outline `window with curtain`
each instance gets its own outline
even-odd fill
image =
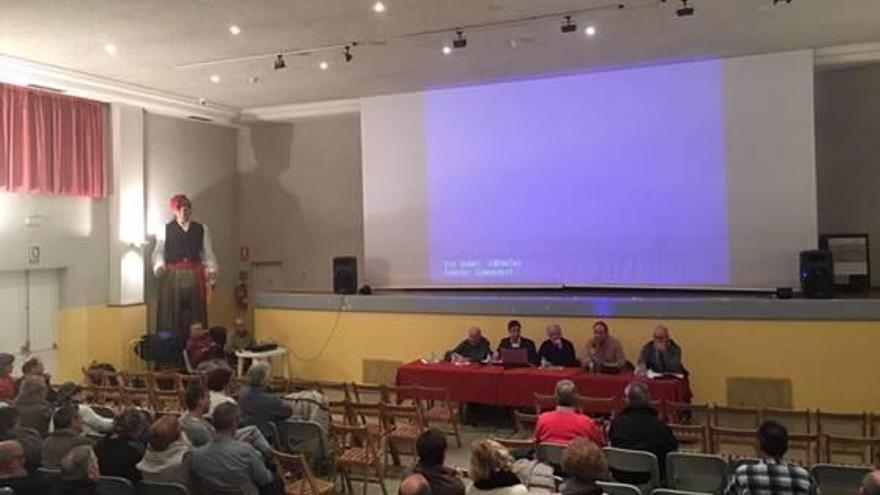
[[[103,103],[19,86],[0,84],[0,191],[100,198],[107,195],[107,134]]]

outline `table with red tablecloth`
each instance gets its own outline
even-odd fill
[[[522,407],[531,407],[535,404],[534,393],[552,394],[556,383],[563,379],[570,379],[575,383],[580,395],[592,397],[622,397],[627,384],[638,378],[630,372],[613,375],[587,373],[578,368],[515,368],[471,363],[457,364],[445,362],[437,363],[425,363],[417,361],[398,367],[396,382],[398,386],[416,386],[447,388],[452,402]],[[672,379],[652,380],[642,378],[649,388],[653,400],[689,402],[692,397],[687,380]]]

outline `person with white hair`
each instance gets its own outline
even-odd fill
[[[58,492],[67,495],[97,495],[97,482],[100,476],[100,471],[97,457],[90,445],[81,445],[70,450],[60,462],[62,483]]]
[[[292,415],[292,406],[269,389],[271,378],[271,368],[267,362],[257,362],[247,371],[247,385],[242,388],[239,394],[238,402],[243,417],[247,423],[256,425],[268,438],[271,431],[268,426],[269,422],[284,421]]]
[[[611,446],[625,449],[645,451],[653,453],[658,459],[661,477],[665,476],[665,464],[666,454],[678,450],[678,442],[669,426],[659,418],[658,411],[650,404],[651,400],[647,384],[637,381],[631,383],[626,387],[625,392],[627,403],[626,407],[615,415],[609,430],[609,439]],[[641,484],[645,480],[640,478],[624,480],[628,483]]]

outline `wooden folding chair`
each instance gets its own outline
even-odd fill
[[[352,484],[353,475],[361,474],[363,483],[363,494],[367,495],[367,482],[375,482],[380,485],[383,495],[387,495],[385,484],[385,436],[374,437],[365,426],[357,426],[339,425],[333,424],[332,431],[336,445],[336,465],[349,493],[353,493]]]
[[[380,416],[384,433],[387,438],[388,446],[395,465],[400,465],[399,454],[416,455],[416,443],[419,437],[426,429],[420,405],[417,401],[414,405],[395,405],[383,403],[379,403]]]
[[[667,416],[667,421],[673,423],[689,425],[708,425],[711,423],[710,408],[708,404],[678,402],[674,401],[666,401],[665,405]]]
[[[620,403],[619,399],[615,397],[602,397],[578,396],[577,401],[577,409],[584,414],[593,417],[598,417],[609,418],[618,410]]]
[[[709,440],[709,427],[706,425],[686,425],[671,423],[667,425],[669,426],[679,443],[679,450],[684,452],[703,453],[710,453]]]
[[[733,459],[739,457],[756,457],[760,455],[760,452],[757,439],[757,429],[743,429],[714,426],[710,426],[709,429],[711,453],[721,455],[729,459]],[[741,448],[729,450],[721,446],[731,444]]]
[[[555,409],[557,405],[556,397],[557,396],[553,395],[534,393],[535,405],[535,410],[537,415],[539,415],[543,412],[547,411],[551,411]]]
[[[121,388],[122,398],[122,403],[125,408],[132,408],[151,409],[153,405],[150,390],[150,381],[148,373],[122,372],[122,384]]]
[[[160,372],[150,373],[151,392],[151,400],[153,412],[157,415],[166,414],[172,414],[179,415],[185,411],[181,394],[180,386],[180,382],[176,373]]]
[[[760,422],[760,413],[758,409],[751,407],[729,406],[720,406],[716,404],[712,409],[712,425],[717,427],[738,429],[742,430],[753,429],[758,429]]]
[[[271,391],[275,393],[284,394],[288,392],[289,382],[287,378],[283,377],[273,376],[270,380],[269,387]]]
[[[356,423],[355,419],[348,416],[350,412],[348,405],[352,400],[349,384],[342,382],[337,382],[321,381],[319,383],[321,392],[327,399],[331,417],[331,422],[338,424],[347,424],[351,425]]]
[[[84,383],[85,398],[87,403],[101,405],[116,409],[123,407],[122,391],[121,387],[123,382],[121,373],[103,370],[82,368]]]
[[[783,425],[789,433],[806,433],[804,434],[814,433],[815,428],[813,427],[812,415],[809,409],[800,410],[776,408],[765,408],[760,408],[760,422],[771,420],[775,421]]]
[[[786,459],[807,468],[820,461],[820,441],[818,433],[808,433],[788,432],[789,442],[789,448],[786,454]],[[803,452],[803,457],[799,456],[797,452]]]
[[[825,442],[825,436],[830,435],[838,437],[865,438],[870,437],[869,420],[870,416],[867,412],[855,413],[847,413],[825,412],[816,410],[817,430],[821,442]],[[856,447],[849,446],[845,444],[838,444],[830,451],[831,455],[839,458],[848,458],[857,459],[861,458],[863,453]],[[826,456],[822,461],[831,462],[827,456],[829,452],[827,446],[822,446],[821,450]]]
[[[455,437],[458,448],[462,447],[458,409],[454,405],[450,398],[449,390],[445,388],[414,386],[412,387],[404,387],[408,390],[413,390],[422,410],[423,418],[427,426],[439,423],[449,425],[452,431],[444,431],[447,435],[451,433]],[[395,387],[396,390],[401,387]]]
[[[287,454],[273,450],[271,455],[274,459],[277,476],[283,482],[285,489],[285,495],[322,495],[333,492],[335,488],[335,482],[316,478],[312,472],[309,464],[301,454]]]
[[[864,437],[853,437],[829,435],[825,434],[823,438],[825,453],[825,462],[844,464],[852,464],[852,462],[839,462],[835,460],[835,454],[844,453],[848,458],[854,456],[859,459],[858,463],[862,465],[880,467],[880,462],[878,462],[878,456],[880,456],[880,438]]]
[[[534,437],[534,432],[538,417],[537,415],[520,412],[520,411],[514,409],[514,420],[517,434],[526,434],[530,438]]]
[[[178,374],[178,384],[181,394],[185,394],[185,392],[189,387],[193,383],[197,383],[204,386],[206,383],[206,375],[199,373],[194,374]]]
[[[536,446],[534,439],[501,438],[493,437],[492,439],[511,451],[515,450],[526,451],[534,449]]]

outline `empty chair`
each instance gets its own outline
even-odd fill
[[[536,414],[540,414],[541,412],[554,410],[556,407],[556,396],[551,394],[550,395],[537,393],[534,393],[535,405]]]
[[[585,414],[591,417],[609,417],[615,413],[619,408],[619,400],[615,397],[600,397],[578,396],[576,404],[576,409]]]
[[[743,429],[758,429],[760,422],[760,413],[758,409],[751,407],[729,406],[720,406],[716,404],[712,410],[712,425],[720,427]]]
[[[812,417],[808,409],[800,410],[796,410],[776,408],[762,408],[760,412],[761,417],[761,421],[773,420],[785,426],[789,433],[813,433],[815,429],[813,426]]]
[[[826,434],[841,437],[859,437],[863,438],[869,436],[869,416],[866,412],[858,413],[835,413],[816,410],[817,430],[824,443]],[[857,446],[843,445],[837,445],[832,449],[824,448],[825,456],[822,462],[831,463],[864,463],[862,452]],[[837,460],[831,460],[833,455]]]
[[[674,424],[670,423],[669,426],[672,432],[679,444],[679,450],[682,451],[702,453],[710,453],[709,442],[709,429],[707,425],[690,425]]]
[[[854,457],[857,459],[855,462],[862,465],[875,466],[879,465],[877,456],[880,451],[880,439],[875,438],[852,437],[829,435],[825,434],[823,438],[825,449],[825,462],[834,463],[836,456],[845,457],[847,461],[838,461],[841,462],[852,463],[851,459]]]
[[[189,492],[186,486],[176,483],[144,481],[138,483],[138,495],[189,495]]]
[[[677,452],[668,453],[666,460],[667,482],[670,488],[677,490],[722,494],[728,483],[728,465],[722,457],[714,455]]]
[[[658,460],[654,454],[648,452],[608,447],[604,447],[607,462],[613,478],[617,481],[625,481],[631,479],[639,479],[638,486],[642,493],[647,494],[660,485],[660,481]]]
[[[816,481],[821,495],[852,495],[858,493],[863,477],[871,471],[870,468],[862,466],[851,466],[828,464],[816,464],[810,469],[811,474]]]
[[[285,451],[302,454],[311,460],[316,471],[320,474],[326,474],[331,471],[332,461],[332,454],[329,440],[326,431],[317,423],[312,421],[290,420],[278,425],[284,429],[280,433],[285,445]]]
[[[753,429],[741,429],[710,426],[710,444],[712,453],[717,454],[722,454],[729,457],[756,456],[760,455],[757,439],[757,430]]]
[[[536,415],[525,413],[515,410],[514,413],[514,417],[516,432],[522,436],[527,436],[530,438],[533,436],[538,417]]]
[[[562,454],[566,447],[566,445],[547,443],[542,443],[537,445],[536,450],[536,458],[545,463],[555,466],[561,465]]]
[[[603,489],[603,493],[607,495],[642,495],[640,488],[634,485],[614,482],[604,482],[600,481],[596,483]]]
[[[710,425],[710,409],[708,404],[693,404],[684,402],[666,401],[665,406],[668,422],[673,423],[691,425]]]
[[[98,495],[137,495],[134,485],[127,479],[119,477],[107,476],[101,476],[97,483],[97,491]]]
[[[418,386],[413,388],[417,394],[415,397],[420,401],[423,412],[423,416],[426,424],[430,426],[436,423],[447,424],[451,427],[451,434],[455,436],[458,447],[462,447],[459,424],[458,414],[453,406],[450,397],[448,388],[422,387]]]
[[[308,464],[303,456],[298,454],[291,455],[278,452],[273,452],[272,454],[276,461],[276,472],[279,479],[283,482],[285,489],[285,493],[289,495],[321,495],[335,491],[335,485],[333,482],[317,478],[312,474]]]

